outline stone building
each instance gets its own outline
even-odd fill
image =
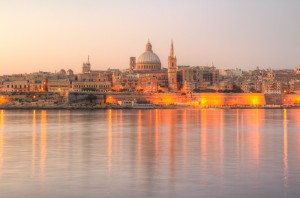
[[[54,79],[56,80],[52,79],[54,80],[48,80],[47,84],[48,92],[67,92],[69,91],[71,87],[70,80],[68,79]]]
[[[107,92],[111,90],[111,82],[99,82],[95,81],[91,82],[87,81],[88,82],[81,82],[77,81],[72,83],[72,90],[75,91],[86,91],[93,92],[91,91],[103,92]]]

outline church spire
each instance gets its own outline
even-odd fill
[[[173,57],[175,57],[174,51],[173,40],[172,38],[171,43],[170,56]]]

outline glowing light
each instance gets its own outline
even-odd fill
[[[207,104],[207,100],[205,99],[201,99],[201,105],[204,106]]]
[[[106,103],[111,104],[117,103],[117,100],[115,99],[111,96],[110,96],[106,98]]]
[[[253,105],[257,105],[258,103],[257,99],[255,98],[251,100]]]
[[[8,102],[9,101],[6,97],[2,96],[0,96],[0,104],[4,104]]]

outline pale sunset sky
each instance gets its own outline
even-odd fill
[[[0,75],[18,73],[29,73],[37,71],[47,71],[54,72],[63,69],[73,69],[76,73],[81,71],[82,64],[89,54],[93,70],[104,70],[108,68],[129,68],[129,57],[134,56],[138,57],[144,50],[148,37],[152,43],[154,52],[161,58],[162,66],[166,67],[171,39],[173,39],[179,65],[211,65],[213,61],[215,66],[221,69],[232,68],[253,69],[257,66],[264,68],[293,68],[300,65],[300,0],[294,0],[147,0],[9,0],[0,0]]]

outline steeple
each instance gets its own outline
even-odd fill
[[[171,42],[170,55],[171,57],[175,57],[174,51],[173,40],[172,38]]]
[[[174,91],[178,91],[177,80],[177,60],[176,56],[174,52],[174,49],[173,40],[171,41],[170,56],[168,58],[168,84],[169,90]]]

